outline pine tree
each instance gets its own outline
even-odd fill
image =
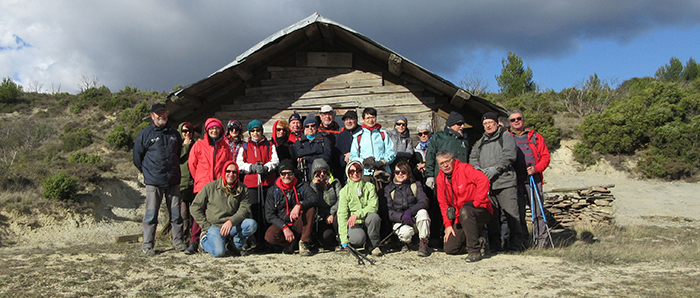
[[[529,66],[525,70],[522,59],[512,52],[508,52],[507,59],[502,59],[503,68],[500,76],[497,76],[496,79],[502,93],[508,97],[512,97],[520,95],[524,93],[531,92],[536,90],[536,86],[532,79],[533,73]]]

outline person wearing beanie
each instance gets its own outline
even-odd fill
[[[191,208],[192,214],[205,232],[201,240],[203,250],[215,257],[223,257],[226,252],[227,243],[233,243],[232,252],[245,256],[250,253],[251,247],[246,245],[247,240],[256,232],[258,224],[251,217],[250,207],[248,203],[248,189],[239,180],[239,171],[234,161],[227,161],[224,166],[224,171],[217,180],[207,183],[196,196]]]
[[[225,137],[227,143],[232,154],[232,159],[235,160],[238,152],[242,146],[244,142],[243,141],[243,134],[241,122],[237,120],[233,119],[228,122]]]
[[[310,246],[316,212],[316,206],[317,195],[311,188],[308,182],[301,182],[296,177],[295,168],[290,160],[284,160],[279,167],[279,176],[267,192],[265,204],[265,218],[270,224],[265,233],[265,240],[270,244],[282,246],[285,253],[291,254],[294,250],[294,245],[298,240],[300,256],[311,256]]]
[[[361,128],[358,124],[358,116],[356,110],[348,110],[342,118],[345,128],[336,138],[335,149],[337,157],[336,168],[340,169],[340,171],[335,171],[334,174],[344,185],[347,178],[345,173],[343,170],[349,161],[351,147],[354,134],[361,130]]]
[[[152,123],[138,133],[134,144],[133,155],[133,165],[143,174],[146,187],[146,210],[143,220],[143,234],[142,253],[147,256],[154,256],[155,235],[158,221],[158,211],[164,197],[170,211],[170,221],[173,245],[180,251],[184,251],[187,246],[182,239],[182,230],[183,220],[181,216],[180,187],[181,175],[179,157],[181,152],[182,140],[178,132],[171,127],[168,122],[168,111],[164,104],[154,104],[151,109],[151,115]]]
[[[300,139],[303,132],[302,118],[299,114],[295,112],[290,116],[288,120],[290,132],[289,137],[289,139],[291,143],[295,143],[298,139]]]
[[[484,132],[480,139],[476,142],[470,155],[469,163],[475,168],[482,171],[490,181],[489,199],[494,203],[493,216],[487,226],[490,248],[496,251],[508,250],[521,251],[525,249],[527,244],[526,233],[522,224],[524,213],[520,211],[524,204],[519,203],[517,197],[517,184],[516,173],[513,165],[517,158],[517,146],[513,136],[498,123],[498,114],[491,112],[487,112],[482,117],[482,124],[484,128]],[[506,222],[502,225],[508,229],[502,229],[501,215],[505,215]]]
[[[219,119],[213,118],[208,118],[204,124],[204,138],[194,143],[188,159],[188,166],[191,174],[194,180],[193,192],[195,196],[206,184],[219,178],[224,171],[224,165],[229,161],[233,160],[231,152],[223,135],[223,124]],[[193,254],[198,251],[201,229],[200,225],[195,220],[191,229],[189,245],[185,251],[186,254]]]
[[[263,125],[261,121],[257,120],[252,120],[247,126],[249,138],[237,155],[236,161],[240,171],[246,174],[243,181],[249,190],[249,201],[253,217],[259,224],[260,228],[256,234],[255,240],[260,240],[264,239],[266,224],[264,220],[264,212],[261,204],[264,203],[264,194],[274,183],[276,178],[275,171],[279,164],[279,160],[276,147],[266,139],[263,133]],[[260,243],[262,248],[264,248],[264,243]]]
[[[410,131],[408,128],[408,122],[406,116],[400,115],[396,117],[394,124],[394,129],[388,133],[394,145],[394,150],[396,154],[394,164],[400,159],[407,160],[411,159],[414,150],[413,149],[412,141],[410,137]]]
[[[337,245],[336,236],[338,229],[337,213],[338,205],[338,198],[342,187],[340,182],[334,176],[331,172],[328,164],[322,159],[315,159],[311,169],[313,173],[313,179],[310,184],[312,188],[316,193],[318,197],[317,202],[316,235],[322,247],[328,250],[334,250]]]
[[[332,145],[329,139],[318,133],[318,123],[313,115],[308,115],[304,121],[304,132],[302,136],[294,145],[295,152],[297,159],[298,167],[303,171],[302,176],[304,181],[311,181],[313,178],[313,174],[310,169],[314,160],[320,158],[330,164],[332,153]]]
[[[444,130],[436,132],[433,136],[427,147],[425,154],[425,170],[424,174],[425,180],[425,186],[435,189],[437,175],[439,170],[436,157],[437,153],[445,150],[449,151],[458,160],[466,163],[468,161],[471,148],[465,130],[465,122],[463,116],[456,111],[452,111],[449,115]],[[429,206],[430,216],[433,221],[431,235],[432,240],[430,242],[439,248],[442,242],[440,240],[443,235],[443,229],[437,228],[442,226],[442,218],[435,207],[438,206],[437,200],[432,191],[428,191],[430,201]]]

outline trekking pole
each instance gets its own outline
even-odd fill
[[[535,231],[537,224],[536,226],[535,212],[534,207],[535,207],[533,198],[532,185],[530,185],[528,195],[529,193],[530,203],[531,212],[532,224],[533,231],[532,236],[532,240],[534,245],[537,245],[536,235]]]
[[[367,257],[365,254],[361,253],[355,249],[352,245],[348,244],[348,248],[355,256],[359,258],[360,257],[363,259],[367,260],[370,264],[375,265],[375,261]],[[360,263],[358,260],[358,264],[363,265],[364,265],[364,261]]]
[[[554,250],[554,245],[553,241],[547,221],[544,210],[540,195],[536,187],[537,186],[532,175],[530,177],[530,184],[536,196],[537,200],[545,225],[546,229],[550,242],[551,245]]]
[[[380,245],[384,245],[387,240],[393,235],[397,233],[397,231],[405,224],[401,223],[401,225],[395,229],[388,235],[382,240],[380,241]]]

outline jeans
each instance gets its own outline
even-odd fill
[[[226,251],[226,241],[230,240],[233,236],[233,242],[236,249],[240,250],[246,242],[249,237],[254,234],[257,229],[257,223],[254,219],[246,218],[238,225],[232,227],[228,236],[221,236],[220,227],[212,226],[208,229],[206,235],[200,239],[203,250],[215,257],[223,257]]]

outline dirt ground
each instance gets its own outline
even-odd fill
[[[141,233],[143,190],[135,181],[110,180],[103,183],[92,193],[99,198],[93,207],[99,218],[66,213],[65,219],[57,220],[53,217],[2,213],[9,225],[0,228],[15,244],[0,248],[0,297],[66,296],[191,297],[378,297],[584,297],[605,296],[628,297],[691,297],[700,294],[700,272],[696,264],[674,261],[653,261],[628,264],[593,264],[570,262],[554,257],[508,254],[499,254],[475,263],[466,263],[463,256],[449,256],[439,251],[426,258],[418,258],[415,252],[397,252],[374,258],[377,264],[360,266],[352,256],[343,252],[323,252],[307,258],[294,255],[272,254],[217,258],[202,253],[188,256],[174,250],[168,240],[160,237],[156,247],[159,253],[155,257],[147,258],[141,255],[139,243],[115,243],[114,236]],[[613,184],[615,218],[618,225],[649,225],[698,227],[700,222],[700,184],[693,183],[635,180],[605,164],[581,172],[575,171],[571,156],[572,143],[564,142],[563,147],[554,154],[550,168],[545,172],[546,182],[545,191],[563,187],[577,187],[598,184]],[[672,284],[678,290],[670,293],[656,290],[659,284]],[[573,245],[586,245],[576,241]]]

